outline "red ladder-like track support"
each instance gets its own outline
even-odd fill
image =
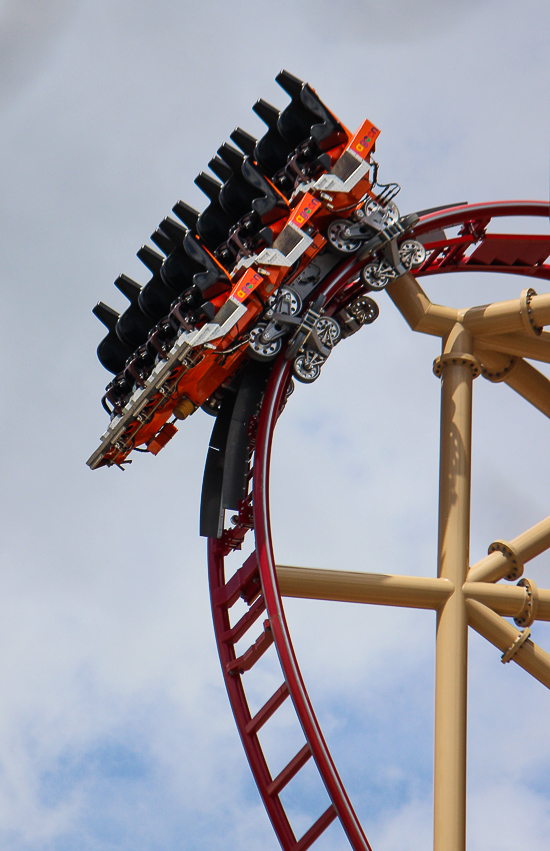
[[[274,366],[258,418],[250,426],[251,488],[238,513],[220,539],[210,539],[208,546],[209,576],[214,626],[226,687],[237,725],[252,772],[273,827],[284,851],[306,851],[338,817],[354,851],[370,851],[370,847],[331,757],[307,693],[294,651],[277,582],[270,524],[269,499],[269,469],[272,440],[277,419],[284,407],[292,365],[281,356]],[[522,201],[460,206],[437,211],[422,217],[414,233],[415,238],[426,236],[427,257],[417,276],[459,271],[488,271],[550,279],[550,266],[544,263],[550,252],[550,236],[487,233],[487,228],[493,219],[506,216],[549,216],[549,205],[541,202]],[[297,839],[279,795],[312,757],[330,798],[330,806],[317,817],[303,835]],[[276,776],[272,776],[258,737],[260,729],[282,706],[290,696],[306,741],[304,745]],[[246,675],[273,644],[281,667],[282,682],[258,712],[251,714],[245,692]],[[329,313],[331,302],[357,275],[361,265],[352,259],[337,269],[323,286]],[[225,560],[230,553],[240,549],[245,537],[253,529],[255,536],[255,550],[232,576],[226,577]],[[231,609],[240,598],[248,607],[240,619],[232,624]],[[248,635],[252,636],[247,650],[239,655],[235,645]],[[441,230],[459,227],[458,236],[448,238]]]

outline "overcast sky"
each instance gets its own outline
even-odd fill
[[[250,109],[259,96],[282,107],[288,100],[273,80],[282,67],[312,84],[329,107],[353,130],[367,116],[382,129],[377,148],[381,179],[400,182],[402,213],[451,202],[548,197],[550,132],[548,42],[550,14],[546,0],[419,0],[275,0],[191,3],[187,0],[0,0],[0,193],[3,398],[1,475],[3,484],[0,605],[0,847],[6,851],[216,851],[278,848],[250,776],[224,690],[210,621],[204,541],[198,537],[198,509],[203,463],[213,420],[199,411],[157,458],[139,455],[129,470],[90,470],[84,465],[108,423],[99,401],[108,376],[94,353],[104,331],[90,311],[99,299],[123,310],[124,298],[111,284],[121,271],[144,283],[149,276],[134,255],[179,197],[202,210],[207,203],[192,181],[237,124],[259,136],[264,128]],[[439,341],[414,335],[382,293],[379,321],[337,348],[316,385],[298,387],[279,425],[275,443],[272,504],[277,559],[282,563],[425,575],[435,573],[439,384],[430,371]],[[293,636],[316,710],[374,851],[423,851],[431,845],[434,614],[293,601],[287,605]],[[499,652],[471,635],[469,851],[547,851],[550,842],[549,695],[514,665],[501,666]],[[472,560],[480,558],[494,538],[511,538],[549,513],[549,426],[508,389],[479,379],[475,384]],[[425,282],[431,299],[458,306],[517,296],[527,283],[517,278],[453,276]],[[266,736],[266,749],[275,754],[293,730],[286,718]],[[550,587],[550,559],[540,558],[527,571],[542,587]],[[312,792],[305,788],[293,805],[299,823]],[[550,650],[550,631],[537,624],[533,638]],[[318,848],[347,848],[337,831]]]

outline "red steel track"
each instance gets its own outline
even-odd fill
[[[237,725],[252,772],[273,827],[284,851],[303,851],[312,846],[337,817],[354,851],[365,851],[370,847],[331,757],[307,693],[294,651],[277,582],[269,513],[269,476],[271,448],[275,426],[284,405],[291,372],[291,363],[281,356],[274,366],[258,418],[250,423],[250,489],[238,512],[220,539],[208,539],[209,576],[214,626],[225,683]],[[549,216],[549,204],[532,201],[517,201],[452,207],[423,215],[413,235],[425,239],[427,257],[416,276],[462,271],[484,271],[519,274],[534,278],[550,279],[550,266],[544,262],[550,254],[550,235],[486,232],[492,220],[502,217]],[[296,838],[280,794],[312,757],[328,794],[329,807],[311,818],[311,825],[300,838]],[[276,776],[272,776],[258,736],[260,730],[282,706],[290,696],[305,739],[304,745]],[[281,670],[281,684],[253,716],[245,693],[246,675],[273,644],[276,650]],[[356,277],[362,264],[352,260],[342,263],[323,286],[329,313],[331,301]],[[226,575],[226,557],[240,548],[245,537],[252,529],[255,535],[254,551],[233,575]],[[233,622],[230,611],[240,598],[246,605],[245,613]],[[245,653],[239,653],[235,645],[250,634]],[[442,229],[459,227],[457,236],[448,237]],[[256,624],[263,615],[262,627]]]

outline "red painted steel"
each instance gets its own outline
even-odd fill
[[[254,465],[254,508],[256,547],[265,602],[279,658],[293,702],[305,735],[335,810],[353,848],[357,851],[370,847],[335,767],[309,699],[294,652],[277,583],[271,535],[269,507],[269,465],[274,428],[283,402],[292,364],[280,359],[274,369],[265,395],[259,422]]]
[[[255,729],[251,726],[252,718],[245,694],[242,675],[237,671],[230,673],[229,668],[235,662],[236,656],[233,640],[223,638],[231,632],[229,615],[230,605],[226,601],[214,602],[215,592],[225,588],[224,557],[228,553],[224,540],[210,539],[208,544],[209,566],[209,577],[211,590],[213,621],[225,683],[231,705],[247,758],[266,810],[284,851],[296,851],[296,839],[282,804],[278,796],[269,795],[268,788],[272,778]]]
[[[483,220],[485,218],[504,217],[543,216],[548,218],[550,206],[548,202],[534,201],[501,201],[480,204],[462,205],[425,214],[421,218],[421,225],[416,228],[417,233],[439,228],[449,227],[467,221]]]
[[[550,255],[550,237],[546,235],[487,233],[487,229],[492,222],[503,217],[549,217],[549,203],[532,201],[506,201],[486,204],[464,205],[423,215],[413,232],[416,237],[433,234],[433,239],[426,239],[427,257],[422,267],[416,272],[417,276],[437,274],[443,272],[496,272],[521,275],[533,278],[550,279],[550,265],[544,262]],[[460,225],[459,236],[450,239],[437,232]],[[473,250],[468,256],[465,252],[472,246]]]
[[[269,499],[270,454],[275,426],[286,400],[292,364],[281,355],[275,364],[265,393],[259,418],[251,430],[252,490],[241,504],[237,515],[219,540],[210,539],[208,545],[209,572],[214,626],[225,682],[236,722],[251,769],[269,817],[284,851],[306,851],[338,817],[354,851],[370,851],[370,847],[331,757],[307,693],[294,651],[277,582],[270,524]],[[423,215],[413,232],[415,237],[430,233],[426,241],[427,257],[417,276],[457,271],[487,271],[522,274],[531,277],[550,278],[550,266],[544,263],[550,253],[550,238],[546,236],[515,234],[486,234],[491,221],[506,216],[549,216],[549,205],[542,202],[521,201],[458,206]],[[332,803],[300,839],[296,838],[278,794],[309,761],[312,756]],[[306,740],[304,746],[276,776],[272,776],[258,738],[258,732],[283,705],[290,695]],[[245,693],[246,674],[273,643],[276,649],[285,681],[252,717]],[[352,258],[336,269],[323,285],[326,312],[330,315],[346,287],[356,280],[362,263]],[[245,536],[254,528],[255,550],[232,577],[225,577],[225,556],[240,549]],[[249,607],[232,626],[230,610],[241,597]],[[234,645],[250,632],[249,648],[238,656]],[[443,234],[443,228],[460,227],[459,235],[450,238]],[[258,621],[265,612],[267,616],[262,629]]]
[[[306,851],[338,816],[354,851],[372,851],[336,770],[310,703],[295,657],[278,590],[269,577],[274,577],[273,565],[265,560],[265,521],[258,522],[258,510],[264,519],[267,505],[260,494],[264,493],[264,473],[270,467],[263,448],[270,446],[275,424],[284,402],[292,363],[281,358],[275,366],[263,402],[255,443],[253,470],[253,491],[242,504],[234,526],[226,530],[220,540],[210,539],[208,549],[211,596],[215,632],[226,686],[236,722],[251,769],[268,814],[282,847],[287,851]],[[278,795],[309,760],[312,755],[332,803],[298,841]],[[281,706],[290,694],[307,743],[273,779],[257,736],[258,731]],[[273,641],[275,642],[285,681],[252,718],[244,690],[246,675]],[[234,574],[226,580],[224,559],[230,552],[239,549],[246,534],[254,525],[256,532],[256,550]],[[351,260],[329,276],[322,290],[328,302],[356,277],[361,264]],[[257,638],[258,626],[248,649],[238,657],[234,646],[253,626],[264,609],[268,614],[263,633]],[[241,596],[251,608],[232,627],[230,619],[230,610]],[[266,428],[268,443],[263,440]]]

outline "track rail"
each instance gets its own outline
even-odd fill
[[[546,279],[550,279],[550,266],[544,262],[550,253],[550,235],[497,233],[488,233],[487,229],[493,221],[505,217],[549,217],[549,204],[535,201],[505,201],[486,204],[465,205],[424,215],[415,229],[415,236],[426,238],[427,257],[421,268],[415,272],[417,276],[449,272],[497,272]],[[459,226],[459,234],[451,239],[444,233],[438,235],[438,231]]]
[[[370,846],[348,797],[328,749],[305,687],[293,647],[277,582],[269,509],[269,478],[271,449],[275,426],[285,402],[292,365],[282,355],[274,365],[259,414],[252,419],[249,428],[249,490],[230,526],[218,539],[210,538],[208,544],[209,576],[214,627],[226,688],[247,758],[267,812],[284,851],[303,851],[312,846],[337,817],[354,851],[370,851]],[[415,230],[415,238],[424,236],[428,255],[417,276],[459,271],[489,271],[550,279],[550,266],[544,262],[550,253],[550,236],[486,233],[491,220],[507,216],[549,216],[549,204],[525,201],[459,206],[423,215]],[[312,818],[311,826],[297,839],[280,794],[310,760],[314,761],[330,800],[329,807]],[[290,696],[306,743],[277,775],[272,775],[258,737],[259,730],[278,712]],[[245,690],[247,674],[265,654],[276,650],[281,671],[281,684],[255,714],[251,713]],[[361,264],[352,259],[336,269],[323,288],[329,314],[331,301],[357,276]],[[247,534],[253,530],[255,538],[254,551],[233,575],[226,575],[226,559],[229,554],[240,549]],[[240,598],[246,603],[245,613],[233,623],[231,611]],[[443,229],[459,226],[458,236],[448,238]],[[239,652],[236,645],[246,638],[247,650]]]
[[[282,357],[276,362],[267,387],[259,417],[250,427],[251,491],[241,505],[233,526],[218,539],[209,539],[208,552],[210,585],[214,626],[226,686],[237,725],[254,778],[279,841],[284,851],[306,851],[338,817],[354,851],[371,851],[369,845],[334,764],[309,699],[294,652],[276,579],[270,528],[269,505],[269,460],[275,425],[283,407],[291,374],[291,363]],[[313,758],[329,796],[329,806],[313,820],[309,829],[297,840],[280,797],[281,792],[308,762]],[[290,696],[305,737],[305,744],[276,776],[272,777],[258,737],[259,730],[281,707]],[[253,717],[245,694],[246,674],[273,645],[277,651],[283,682]],[[225,560],[229,553],[239,549],[246,535],[253,527],[255,531],[255,550],[230,579],[225,576]],[[357,275],[360,264],[351,260],[331,276],[323,289],[328,302]],[[239,620],[231,626],[231,609],[240,597],[250,608]],[[253,637],[246,651],[238,655],[235,645],[250,632]],[[259,630],[257,622],[264,613],[268,616]]]

